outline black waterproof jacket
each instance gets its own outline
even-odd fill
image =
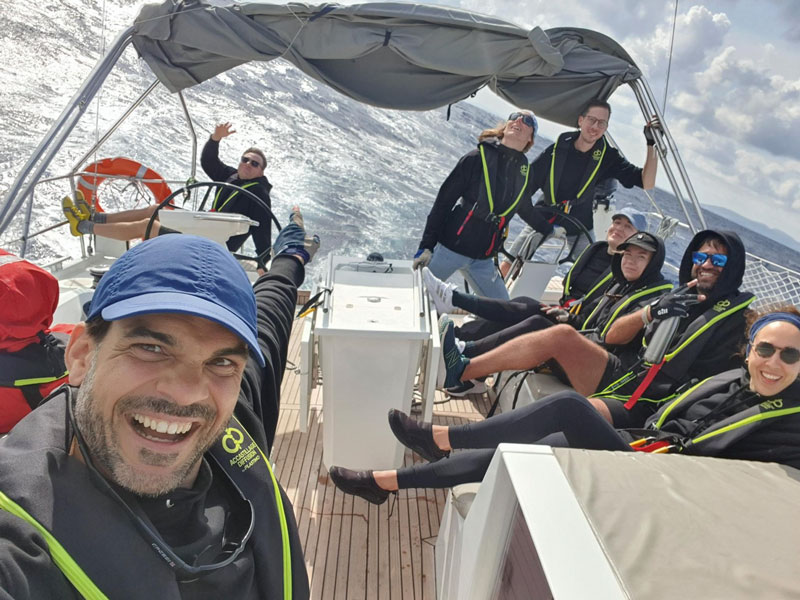
[[[665,248],[663,240],[659,237],[648,233],[636,233],[633,237],[643,235],[649,240],[655,242],[657,249],[640,277],[633,281],[626,281],[621,268],[622,253],[615,254],[611,261],[612,282],[605,293],[582,311],[583,319],[579,330],[597,330],[587,336],[597,343],[605,343],[605,337],[611,327],[619,318],[638,310],[672,289],[672,284],[665,279],[661,273],[665,258]],[[639,347],[642,338],[638,337],[623,346]],[[608,349],[616,352],[624,349],[616,346]]]
[[[800,469],[800,382],[796,381],[780,393],[770,397],[763,397],[749,389],[749,375],[746,369],[740,368],[727,371],[705,380],[661,407],[646,423],[647,428],[659,432],[656,437],[676,440],[681,452],[688,454],[781,463]]]
[[[442,185],[428,217],[419,248],[433,250],[436,244],[440,243],[451,251],[473,259],[483,259],[493,257],[500,247],[509,222],[516,213],[533,227],[541,227],[542,219],[533,212],[528,160],[523,153],[505,146],[494,140],[481,142],[476,149],[464,155]],[[482,147],[485,154],[493,203],[493,214],[498,218],[505,213],[505,219],[501,222],[491,218],[485,177],[480,151]],[[517,205],[507,212],[518,199]]]
[[[309,598],[308,580],[292,507],[283,490],[267,477],[236,482],[255,507],[255,531],[242,554],[230,565],[194,581],[178,581],[174,573],[152,549],[122,507],[94,481],[85,465],[71,453],[73,436],[66,416],[67,396],[63,388],[19,423],[0,444],[0,491],[22,507],[50,532],[97,586],[111,598],[141,599],[284,598],[284,548],[290,548],[291,598]],[[263,369],[252,358],[248,361],[234,415],[266,455],[274,438],[279,399],[297,287],[302,281],[304,268],[294,257],[278,257],[273,261],[271,271],[256,282],[259,343],[267,363]],[[179,490],[159,498],[142,498],[118,489],[137,515],[157,529],[173,548],[216,549],[224,535],[222,514],[238,514],[231,485],[209,454],[193,489]],[[5,510],[0,510],[0,599],[80,598],[51,558],[50,546],[31,524]],[[288,547],[283,545],[276,498],[280,499],[288,530]],[[248,478],[256,469],[248,469],[242,476]]]
[[[271,218],[269,213],[256,202],[238,191],[219,190],[214,192],[214,198],[209,198],[213,206],[206,207],[220,212],[242,214],[259,223],[250,227],[248,233],[231,237],[227,242],[228,249],[232,252],[238,251],[244,243],[248,236],[252,236],[257,255],[261,255],[271,248]],[[261,199],[271,208],[270,191],[272,187],[265,175],[255,179],[245,180],[239,178],[237,169],[221,162],[218,156],[219,142],[209,138],[201,153],[201,165],[204,171],[213,181],[229,183],[246,189]]]
[[[576,301],[580,301],[588,305],[603,294],[612,283],[611,264],[612,256],[608,251],[608,243],[604,241],[598,241],[585,248],[575,261],[565,277],[563,283],[563,293],[559,301],[560,306],[569,305]],[[594,263],[605,264],[604,268],[596,277],[589,273],[588,266]]]
[[[735,232],[705,230],[696,234],[689,244],[682,258],[679,275],[680,285],[691,280],[692,255],[712,233],[724,238],[728,251],[728,261],[714,287],[704,302],[690,307],[689,316],[682,320],[665,357],[666,361],[642,396],[640,401],[661,402],[674,396],[679,389],[716,374],[741,366],[740,349],[745,340],[746,310],[755,297],[752,293],[740,291],[745,265],[745,253],[743,244]],[[646,345],[660,323],[654,322],[648,325],[640,348],[635,356],[623,355],[623,368],[615,382],[594,395],[627,400],[645,376],[650,366],[643,362]]]
[[[573,131],[559,135],[556,143],[546,148],[532,163],[533,173],[533,184],[532,193],[541,188],[544,197],[536,204],[556,207],[562,210],[569,204],[569,214],[578,220],[589,230],[593,229],[593,202],[595,187],[602,181],[611,178],[618,180],[624,187],[629,188],[635,186],[642,187],[642,169],[630,163],[601,137],[589,151],[583,153],[576,150],[573,145],[581,132]],[[544,225],[533,225],[536,230],[548,235],[552,230],[553,225],[562,225],[569,235],[578,234],[578,228],[567,220],[556,217],[552,224],[547,222],[553,218],[548,215]],[[551,194],[551,172],[553,185]],[[573,160],[577,164],[567,164]]]

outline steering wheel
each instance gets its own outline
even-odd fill
[[[543,211],[555,215],[568,222],[578,229],[578,235],[567,256],[557,262],[560,264],[574,260],[573,255],[581,237],[585,237],[587,241],[587,245],[591,245],[594,241],[588,229],[576,218],[568,214],[563,212],[556,207],[547,205],[538,205],[535,210]],[[524,263],[524,259],[520,256],[512,256],[505,248],[505,242],[498,251],[512,260],[512,265],[506,277],[507,282],[515,279],[518,275]],[[534,248],[529,253],[531,257],[548,237],[543,235]]]
[[[227,189],[233,193],[239,192],[245,198],[258,204],[269,216],[271,221],[275,223],[278,231],[283,229],[271,209],[264,200],[245,188],[226,182],[197,182],[185,186],[173,192],[162,201],[160,202],[151,216],[146,227],[144,239],[149,239],[152,229],[154,223],[160,210],[171,202],[179,194],[188,195],[191,190],[202,188],[208,188],[201,203],[200,208],[202,210],[209,195],[213,189],[218,188],[222,191]],[[270,249],[268,249],[263,253],[255,257],[234,253],[234,256],[238,259],[250,260],[255,261],[261,266],[269,259]]]

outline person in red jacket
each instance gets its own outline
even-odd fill
[[[59,292],[58,283],[51,273],[0,248],[0,304],[3,308],[0,320],[0,434],[8,433],[13,426],[41,402],[49,393],[67,380],[67,371],[64,361],[64,347],[72,325],[61,325],[51,328],[54,312],[58,304]]]

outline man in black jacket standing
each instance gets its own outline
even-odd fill
[[[298,211],[277,238],[271,272],[258,279],[253,289],[244,271],[220,244],[188,234],[163,236],[143,242],[119,258],[98,285],[85,323],[77,324],[65,354],[71,381],[24,419],[0,445],[0,589],[13,598],[123,597],[128,598],[309,598],[308,580],[291,504],[275,478],[268,458],[276,427],[280,389],[297,290],[314,247],[306,247]]]
[[[203,149],[201,156],[201,165],[204,171],[213,181],[229,183],[245,189],[254,194],[264,202],[271,209],[270,191],[272,187],[264,173],[266,162],[265,154],[258,148],[251,147],[244,151],[237,167],[228,166],[219,159],[219,141],[235,133],[230,122],[217,125]],[[271,214],[261,205],[245,195],[235,190],[220,189],[215,193],[210,210],[218,212],[235,213],[245,215],[260,224],[251,226],[248,233],[232,237],[227,242],[228,249],[232,252],[239,250],[246,240],[248,236],[252,236],[257,255],[262,258],[271,246]]]

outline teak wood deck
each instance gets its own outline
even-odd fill
[[[280,417],[272,457],[276,465],[276,475],[293,504],[311,587],[311,597],[315,599],[435,599],[435,573],[434,550],[447,490],[407,490],[399,492],[395,501],[391,498],[381,506],[372,505],[359,498],[344,494],[333,485],[322,462],[322,390],[320,385],[312,391],[308,432],[304,434],[299,431],[299,399],[300,379],[298,374],[299,360],[301,321],[296,321],[290,341],[288,356],[289,362],[282,386]],[[437,390],[433,421],[439,424],[459,424],[483,418],[489,408],[489,400],[482,394],[447,400],[446,396]],[[405,456],[405,465],[424,460],[407,449]]]

